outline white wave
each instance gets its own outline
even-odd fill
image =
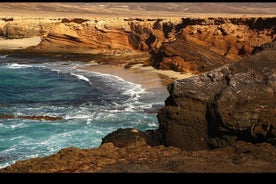
[[[126,81],[122,78],[118,76],[109,74],[103,73],[92,71],[89,72],[93,74],[94,74],[94,75],[103,77],[104,78],[110,79],[114,79],[118,81],[121,81],[128,82],[130,81]]]
[[[105,110],[106,112],[115,113],[121,112],[125,110],[124,108],[124,110],[120,109],[115,109],[113,110]]]
[[[15,129],[15,128],[24,127],[26,125],[23,123],[17,123],[19,124],[10,125],[10,128]]]
[[[159,124],[158,126],[158,123],[154,123],[153,122],[149,123],[146,125],[152,128],[158,128]]]
[[[77,77],[78,79],[83,80],[87,82],[91,85],[92,85],[92,84],[88,78],[82,75],[76,74],[71,72],[70,74]]]
[[[25,137],[21,135],[19,135],[21,136],[13,137],[9,140],[13,140],[11,141],[16,140],[23,140]],[[15,150],[15,149],[14,148],[14,150]]]
[[[69,114],[64,117],[65,120],[78,119],[85,119],[90,120],[88,119],[92,120],[94,115],[95,114],[90,113],[92,114]]]
[[[127,95],[129,95],[134,99],[131,99],[135,101],[138,100],[140,98],[140,94],[147,93],[147,91],[142,86],[142,85],[130,82],[131,81],[127,81],[122,78],[121,77],[109,74],[102,73],[93,71],[92,73],[107,79],[111,80],[115,80],[117,82],[121,83],[121,85],[118,85],[125,91],[121,94]]]
[[[12,63],[13,64],[8,64],[6,67],[6,68],[11,69],[18,69],[25,68],[34,67],[31,65],[26,65],[22,64]]]
[[[138,109],[137,108],[137,107],[134,106],[130,104],[125,108],[125,111],[129,112],[133,112]]]
[[[51,69],[51,71],[56,72],[59,74],[60,74],[61,70],[53,69]]]
[[[106,135],[102,132],[98,130],[96,130],[95,133],[99,135],[103,136]]]
[[[87,125],[91,124],[92,120],[94,119],[90,118],[87,118],[87,122],[86,123]]]
[[[7,57],[9,55],[0,55],[0,59],[3,59]]]
[[[145,93],[145,89],[143,88],[142,87],[140,84],[136,84],[134,85],[130,85],[130,88],[126,89],[125,90],[122,94],[126,95],[130,95],[132,98],[132,100],[136,100],[135,101],[139,99],[141,94]]]
[[[153,105],[151,104],[141,104],[139,107],[143,109],[149,109],[153,107]]]

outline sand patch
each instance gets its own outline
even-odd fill
[[[0,49],[6,50],[13,49],[24,49],[29,47],[38,45],[41,41],[41,38],[39,36],[35,36],[35,37],[28,38],[16,39],[0,39]]]
[[[137,64],[138,65],[134,65],[130,68],[125,69],[123,65],[119,66],[111,65],[90,65],[79,67],[78,68],[78,69],[92,72],[96,72],[118,76],[127,81],[142,85],[146,90],[151,91],[157,91],[161,92],[165,94],[168,94],[167,87],[172,82],[177,79],[182,79],[187,78],[193,76],[193,74],[188,73],[182,74],[179,72],[160,70],[158,70],[152,67],[142,67],[141,65]]]
[[[142,64],[136,64],[138,65],[134,65],[130,68],[134,69],[136,68],[141,70],[154,73],[158,73],[159,74],[167,77],[172,80],[184,79],[190,77],[195,75],[191,73],[190,73],[174,72],[176,71],[170,70],[160,70],[153,68],[155,67],[149,66],[143,67]]]

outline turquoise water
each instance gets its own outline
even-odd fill
[[[0,168],[8,166],[18,160],[22,160],[30,158],[46,156],[57,152],[63,148],[73,146],[79,148],[91,148],[99,146],[103,137],[119,128],[127,128],[132,127],[141,130],[154,129],[158,128],[156,113],[147,113],[153,107],[162,107],[166,94],[157,91],[153,92],[147,91],[139,84],[132,83],[114,75],[104,74],[96,72],[87,72],[75,69],[85,64],[78,62],[63,61],[53,62],[49,59],[39,58],[28,59],[24,58],[13,58],[1,55],[0,58],[0,115],[27,116],[44,116],[61,117],[65,120],[48,121],[46,120],[35,120],[14,118],[8,119],[0,119]]]

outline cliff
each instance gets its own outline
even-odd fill
[[[63,149],[53,155],[41,158],[35,158],[21,161],[0,170],[1,173],[14,172],[36,172],[40,173],[73,172],[151,172],[205,172],[255,173],[276,173],[275,147],[276,127],[275,121],[276,107],[276,70],[275,60],[276,52],[276,42],[260,46],[255,55],[247,58],[243,61],[225,65],[194,77],[176,81],[168,87],[170,94],[166,101],[166,106],[159,111],[158,116],[160,126],[158,130],[150,130],[143,132],[133,129],[120,129],[104,137],[100,147],[91,149],[79,149],[72,147]]]
[[[259,52],[255,55],[247,58],[243,61],[232,64],[228,64],[197,76],[182,80],[177,80],[168,86],[170,96],[165,100],[166,106],[159,111],[158,116],[160,125],[159,128],[165,145],[179,147],[186,150],[197,150],[222,147],[228,145],[235,144],[235,140],[242,140],[254,142],[269,142],[275,146],[276,128],[275,120],[276,108],[276,64],[275,60],[276,52],[276,42],[262,46],[263,51]]]
[[[40,44],[34,47],[28,48],[26,52],[47,52],[78,53],[108,55],[114,57],[119,57],[127,63],[136,56],[148,56],[150,53],[150,58],[141,60],[145,65],[149,64],[159,69],[165,69],[179,71],[187,71],[199,73],[213,69],[228,63],[235,62],[254,53],[257,48],[262,44],[272,42],[276,40],[275,32],[276,18],[272,17],[268,17],[220,18],[176,18],[166,19],[155,18],[151,19],[147,18],[122,18],[96,19],[74,18],[70,19],[66,18],[42,18],[26,19],[3,18],[0,22],[0,37],[7,39],[15,39],[36,36],[40,36],[42,40]]]
[[[137,59],[137,55],[150,56],[147,60],[143,60],[144,64],[150,64],[160,69],[171,69],[177,71],[191,71],[200,75],[182,80],[177,80],[168,86],[169,96],[165,102],[165,106],[158,113],[159,126],[157,130],[143,132],[132,129],[120,129],[104,137],[100,147],[91,149],[66,148],[51,156],[20,161],[8,167],[0,169],[0,172],[276,172],[275,162],[276,110],[275,99],[276,95],[275,34],[275,18],[247,18],[176,18],[171,20],[163,19],[108,19],[104,20],[76,18],[72,19],[35,19],[25,22],[21,20],[3,19],[0,23],[0,35],[5,38],[23,38],[33,36],[41,36],[42,42],[37,46],[29,48],[22,52],[39,53],[44,52],[100,54],[123,60],[127,57]]]

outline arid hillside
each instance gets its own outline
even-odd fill
[[[254,14],[263,14],[270,15],[276,12],[276,3],[195,3],[191,2],[187,3],[172,3],[168,2],[164,3],[138,3],[140,2],[128,3],[124,2],[118,3],[93,2],[83,3],[40,3],[1,3],[0,10],[0,16],[29,16],[33,17],[66,16],[66,17],[71,16],[112,17],[116,16],[125,17],[131,17],[135,16],[142,17],[146,17],[150,16],[157,17],[165,17],[194,16],[207,16],[213,14],[220,16],[224,14],[228,14],[228,16],[234,16],[237,14],[243,15]]]

